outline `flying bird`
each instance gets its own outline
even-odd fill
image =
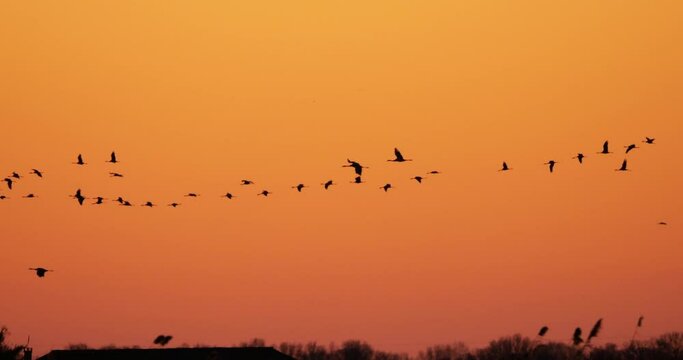
[[[149,207],[153,207],[155,206],[151,201],[147,201],[146,203],[141,206]]]
[[[4,180],[7,184],[9,190],[12,190],[13,180],[10,178],[5,178]]]
[[[578,153],[577,156],[576,156],[571,159],[577,159],[581,165],[585,156],[583,153]]]
[[[660,221],[658,224],[658,225],[662,225],[664,226],[668,225],[668,223],[664,221]]]
[[[221,197],[224,197],[228,199],[231,199],[235,196],[230,193],[228,191],[226,194]]]
[[[421,183],[423,179],[424,178],[420,176],[416,176],[409,179],[414,180],[415,180],[419,183]]]
[[[124,203],[124,199],[123,198],[119,196],[115,201],[121,203],[119,204],[123,204]]]
[[[123,177],[123,175],[119,173],[115,172],[111,172],[109,173],[111,177]]]
[[[162,346],[162,347],[166,345],[171,341],[173,337],[169,335],[159,335],[154,339],[153,343],[158,345]]]
[[[426,174],[430,174],[432,175],[437,174],[441,174],[441,172],[436,170],[434,170],[429,172]]]
[[[610,154],[609,149],[609,142],[607,141],[606,140],[603,144],[603,148],[601,152],[597,153],[600,154]]]
[[[129,207],[133,205],[128,201],[123,201],[120,206],[125,206]]]
[[[44,277],[47,272],[50,272],[55,270],[50,270],[40,267],[37,268],[30,268],[27,270],[35,271],[37,276],[41,278]]]
[[[199,194],[195,193],[187,193],[187,194],[183,196],[188,197],[196,197],[200,196]]]
[[[513,169],[509,168],[506,162],[503,162],[502,167],[499,171],[508,171]]]
[[[299,192],[301,192],[303,188],[307,187],[303,184],[301,183],[297,185],[292,187],[293,188],[297,190]]]
[[[99,196],[93,199],[96,199],[96,202],[92,204],[96,205],[100,205],[103,204],[103,201],[105,198]]]
[[[81,154],[78,154],[77,158],[77,162],[73,163],[75,164],[80,165],[84,165],[87,163],[85,163]]]
[[[37,175],[37,176],[42,178],[43,177],[42,172],[36,169],[32,169],[32,172],[31,170],[30,174],[34,174]]]
[[[20,179],[22,177],[16,172],[11,172],[13,173],[9,176],[16,179]]]
[[[115,152],[113,150],[110,156],[110,160],[106,161],[112,163],[116,163],[118,162],[116,156]]]
[[[634,144],[629,144],[631,145],[625,146],[626,150],[625,153],[628,154],[631,150],[639,148]]]
[[[581,338],[582,332],[582,331],[580,327],[577,327],[575,330],[573,335],[572,338],[573,345],[576,346],[582,343],[583,341],[582,336]]]
[[[76,200],[77,198],[78,204],[82,206],[85,199],[81,192],[81,189],[77,189],[76,193],[71,197],[74,197]]]
[[[393,187],[392,186],[390,183],[388,183],[384,185],[379,188],[382,189],[386,192]]]
[[[174,202],[168,205],[169,206],[174,207],[174,208],[182,204]]]
[[[545,165],[549,165],[549,169],[550,173],[553,173],[554,167],[557,162],[553,160],[551,160],[546,163],[543,164]]]
[[[645,137],[645,141],[644,139],[643,143],[650,144],[654,144],[655,138],[653,138]]]
[[[9,198],[8,197],[4,195],[0,195],[0,200],[4,200]]]
[[[543,337],[548,331],[549,330],[548,326],[543,326],[539,331],[538,336]]]
[[[38,196],[34,195],[36,194],[30,193],[22,197],[25,198],[35,198]]]
[[[250,185],[254,184],[254,182],[250,180],[241,180],[241,185]]]
[[[399,162],[412,161],[412,159],[405,159],[401,153],[398,148],[396,148],[394,149],[395,159],[386,160],[388,161],[395,162]]]
[[[364,168],[368,168],[361,165],[361,164],[355,161],[353,161],[347,158],[348,165],[344,165],[341,167],[352,167],[357,175],[360,176],[362,175],[362,172]]]
[[[332,181],[334,180],[328,180],[328,181],[320,185],[323,185],[326,190],[331,186],[333,185],[337,185]]]
[[[257,194],[257,195],[261,195],[265,197],[266,197],[270,194],[272,193],[267,190],[263,190],[263,191]]]
[[[625,159],[622,164],[620,168],[619,169],[615,169],[615,171],[629,171],[629,169],[627,169],[627,160]]]

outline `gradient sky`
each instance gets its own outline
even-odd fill
[[[0,12],[0,117],[2,141],[1,175],[40,168],[46,177],[22,179],[0,204],[0,323],[10,327],[13,342],[21,343],[29,335],[38,354],[73,343],[149,346],[159,332],[175,335],[173,343],[228,345],[257,336],[271,342],[316,340],[324,344],[358,337],[381,349],[414,353],[429,345],[459,340],[477,348],[493,338],[518,332],[533,336],[541,325],[550,325],[549,338],[565,342],[575,326],[590,327],[599,316],[605,319],[600,341],[624,342],[630,338],[638,315],[645,315],[644,337],[683,328],[682,187],[683,121],[683,3],[679,1],[296,1],[68,1],[6,1]],[[183,203],[179,209],[78,205],[66,196],[81,187],[86,196],[124,196],[134,202]],[[365,185],[351,185],[352,169],[342,168],[347,156],[368,166]],[[631,173],[615,172],[629,143],[644,145],[628,155]],[[396,145],[413,163],[386,163]],[[57,270],[41,280],[25,269],[36,265]],[[436,169],[443,171],[418,185],[408,178]],[[616,155],[596,156],[603,141],[610,140]],[[314,186],[300,195],[289,187],[301,181]],[[340,184],[325,193],[318,184],[332,178]],[[578,150],[588,154],[583,167],[571,159]],[[541,164],[551,159],[560,161],[553,175]],[[118,152],[121,164],[105,164],[112,149]],[[507,174],[496,171],[504,159],[515,169]],[[657,138],[656,146],[640,144],[645,135]],[[386,194],[377,188],[388,181],[396,187]],[[232,202],[218,197],[228,190],[238,196]],[[70,164],[83,152],[87,167]],[[254,195],[264,188],[274,192],[268,199]],[[121,180],[108,177],[111,169],[126,174]],[[255,187],[239,186],[242,178],[254,179]],[[182,197],[188,191],[203,194],[195,200]],[[31,191],[40,197],[32,200],[19,198]]]

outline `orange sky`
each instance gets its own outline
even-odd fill
[[[381,349],[414,353],[428,345],[459,340],[477,347],[496,337],[517,332],[532,336],[545,323],[551,339],[567,340],[575,326],[590,327],[599,316],[606,319],[601,341],[628,341],[639,314],[646,316],[643,337],[683,328],[682,193],[683,169],[676,168],[683,153],[683,32],[680,1],[431,1],[392,1],[192,2],[188,1],[50,2],[5,2],[0,17],[0,118],[2,133],[1,175],[36,167],[45,171],[45,179],[23,178],[0,204],[0,323],[10,327],[13,342],[23,342],[27,335],[39,354],[70,343],[148,345],[159,332],[175,335],[174,343],[229,345],[259,335],[270,342],[315,340],[325,343],[359,337]],[[68,196],[80,187],[87,196],[123,196],[135,202],[184,203],[178,209],[77,206]],[[348,156],[368,166],[365,185],[351,185],[352,170],[341,167]],[[628,154],[630,173],[614,172],[624,158],[622,146],[641,141],[647,135],[658,141]],[[435,168],[444,172],[418,185],[408,178]],[[388,164],[394,145],[415,162]],[[25,269],[38,265],[58,270],[41,280]],[[602,157],[595,154],[608,138],[617,154]],[[314,186],[300,195],[289,187],[301,181]],[[589,155],[582,167],[570,158],[579,150]],[[560,162],[552,176],[542,164],[551,158]],[[90,165],[80,168],[70,163],[82,152]],[[340,184],[326,192],[317,185],[330,178]],[[114,166],[104,162],[114,149],[122,162]],[[516,170],[504,174],[496,171],[504,159]],[[239,196],[231,202],[218,197],[228,190]],[[388,181],[396,187],[386,194],[377,188]],[[243,177],[255,180],[255,187],[238,186]],[[254,195],[264,188],[274,192],[268,199]],[[111,169],[126,174],[122,179],[109,178]],[[197,200],[182,197],[190,191],[202,194]],[[31,191],[38,199],[20,199]]]

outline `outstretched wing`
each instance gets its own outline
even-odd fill
[[[401,153],[398,148],[395,148],[394,151],[396,158],[396,160],[400,161],[404,160],[404,159]]]
[[[112,152],[111,154],[111,158],[110,162],[114,163],[117,162],[116,156],[115,152]]]
[[[608,153],[609,151],[609,145],[608,141],[605,141],[603,145],[603,153]]]

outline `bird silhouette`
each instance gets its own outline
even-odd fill
[[[124,201],[119,205],[122,206],[126,206],[128,207],[133,206],[131,205],[133,204],[128,201]]]
[[[622,164],[620,168],[619,169],[615,169],[615,171],[629,171],[629,169],[627,169],[627,160],[625,159]]]
[[[42,178],[43,176],[42,172],[36,169],[32,169],[32,172],[31,170],[30,174],[34,174],[37,175],[37,176]]]
[[[508,171],[513,169],[509,168],[506,162],[503,162],[502,167],[499,171]]]
[[[226,194],[221,197],[224,197],[228,199],[233,199],[231,198],[236,197],[229,192],[226,193]]]
[[[77,160],[74,164],[80,165],[84,165],[87,163],[85,163],[81,154],[78,154],[77,159]]]
[[[5,178],[4,180],[7,184],[9,190],[12,190],[13,182],[14,181],[10,178]]]
[[[576,156],[571,159],[577,159],[581,165],[585,156],[583,153],[578,153],[577,156]]]
[[[392,186],[390,183],[388,183],[384,185],[379,188],[382,189],[386,192],[393,187]]]
[[[38,196],[34,195],[36,194],[30,193],[22,197],[25,198],[35,198]]]
[[[169,206],[174,207],[174,208],[182,204],[174,202],[168,205]]]
[[[344,165],[341,167],[352,167],[357,175],[360,176],[362,175],[362,172],[364,168],[368,168],[361,165],[361,164],[355,161],[353,161],[347,158],[348,165]]]
[[[254,182],[250,180],[241,180],[241,185],[250,185],[254,184]]]
[[[549,330],[548,326],[543,326],[539,331],[538,336],[543,337],[548,331]]]
[[[263,191],[257,194],[258,195],[263,195],[261,196],[267,197],[270,193],[271,195],[271,192],[267,190],[263,190]]]
[[[173,337],[169,335],[159,335],[154,339],[153,343],[158,345],[162,346],[162,347],[166,345],[171,341]]]
[[[112,153],[110,155],[110,160],[106,161],[114,164],[118,162],[117,159],[116,155],[114,151],[112,151]]]
[[[9,198],[8,197],[4,195],[0,195],[0,200],[4,200]]]
[[[423,179],[423,177],[421,176],[416,176],[409,179],[414,180],[415,180],[419,183],[421,183]]]
[[[78,203],[82,206],[85,199],[81,192],[81,189],[77,189],[76,193],[72,196],[73,198],[77,199]]]
[[[643,143],[650,144],[654,144],[655,140],[655,138],[653,138],[645,137],[645,141],[644,139]]]
[[[664,221],[661,221],[657,224],[660,225],[665,225],[663,226],[668,225],[668,223]]]
[[[412,159],[405,159],[401,153],[398,148],[396,148],[394,149],[395,159],[386,160],[388,161],[395,162],[399,162],[412,161]]]
[[[354,179],[355,180],[350,182],[352,183],[359,184],[363,183],[361,176],[356,176]]]
[[[441,172],[436,170],[432,170],[434,171],[431,171],[427,173],[428,175],[441,174]]]
[[[96,205],[100,205],[103,204],[103,200],[105,200],[105,198],[99,196],[93,199],[96,199],[96,202],[92,204]]]
[[[553,160],[551,160],[546,163],[543,164],[545,165],[549,165],[549,169],[550,173],[554,173],[553,172],[555,165],[557,162]]]
[[[11,172],[13,173],[9,176],[16,179],[20,179],[22,177],[16,172]]]
[[[111,172],[109,173],[111,177],[123,177],[123,175],[119,173],[115,172]]]
[[[154,207],[155,205],[150,201],[148,201],[144,204],[140,206],[150,207]]]
[[[113,201],[120,202],[118,203],[122,204],[124,203],[124,199],[123,198],[119,196],[119,198],[118,196],[116,200]]]
[[[598,154],[612,154],[609,151],[609,141],[605,141],[603,144],[603,147],[601,152],[598,152]]]
[[[47,272],[50,272],[55,270],[50,270],[40,267],[37,268],[29,268],[28,270],[37,272],[36,273],[36,277],[37,276],[41,278],[44,277]]]
[[[188,197],[196,197],[200,196],[199,194],[195,193],[187,193],[187,194],[183,196]]]
[[[328,180],[328,181],[320,185],[323,185],[325,189],[325,190],[329,189],[330,186],[335,185],[337,185],[332,181],[334,180]]]
[[[299,192],[301,192],[303,188],[305,188],[307,187],[303,184],[301,183],[297,185],[292,187],[293,188],[297,190]]]
[[[631,151],[638,148],[635,144],[631,144],[629,145],[624,147],[625,149],[626,147],[626,149],[625,153],[627,154]]]
[[[574,332],[573,336],[572,337],[572,341],[574,346],[577,346],[583,342],[583,340],[581,336],[582,335],[582,331],[580,327],[577,327]]]

